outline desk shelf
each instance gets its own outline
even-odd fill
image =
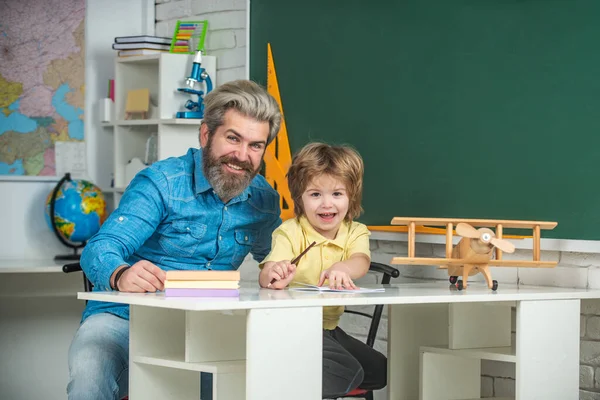
[[[155,357],[141,356],[136,356],[132,357],[133,361],[140,364],[151,365],[176,369],[217,374],[245,373],[246,365],[245,360],[239,361],[196,362],[184,362],[184,356],[174,355],[172,356]]]
[[[422,341],[418,347],[420,370],[419,400],[459,399],[479,399],[481,392],[481,360],[489,360],[517,364],[516,348],[511,338],[512,325],[511,316],[512,302],[501,302],[493,304],[451,304],[432,309],[430,316],[425,309],[417,310],[417,314],[392,315],[392,317],[408,317],[408,323],[415,318],[427,318],[433,322],[428,329],[438,333]],[[415,343],[420,342],[420,334]]]
[[[505,347],[484,348],[474,349],[450,349],[444,346],[423,346],[419,349],[422,352],[451,355],[482,360],[487,360],[516,363],[517,359],[515,346]]]
[[[463,399],[466,400],[515,400],[515,398],[511,397],[494,397],[492,398],[484,398],[486,399],[479,398]]]
[[[208,311],[198,312],[147,307],[132,307],[130,317],[130,334],[132,339],[130,350],[131,363],[130,376],[135,377],[130,385],[130,397],[143,399],[160,398],[199,398],[200,372],[213,373],[213,393],[220,393],[218,398],[235,399],[244,397],[246,369],[246,311],[232,312]],[[146,377],[152,384],[144,383],[138,377]],[[221,347],[220,343],[228,343]]]

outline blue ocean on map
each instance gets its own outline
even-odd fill
[[[0,135],[7,131],[13,131],[21,133],[26,133],[34,131],[37,126],[37,122],[34,120],[16,111],[19,107],[20,99],[8,106],[9,110],[14,111],[7,116],[0,112]],[[0,175],[24,175],[25,173],[22,160],[18,159],[12,164],[8,164],[0,161]]]
[[[83,114],[83,110],[66,103],[65,96],[72,90],[66,82],[57,89],[52,98],[52,104],[58,114],[68,122],[68,131],[69,137],[79,140],[83,140],[84,136],[84,126],[83,121],[79,117]],[[0,109],[0,135],[8,131],[12,131],[20,133],[27,133],[35,131],[39,124],[46,126],[48,121],[37,118],[31,118],[18,112],[20,100],[16,100],[7,108],[12,111],[7,117]],[[12,164],[0,162],[0,175],[25,175],[25,172],[22,160],[17,160]]]
[[[65,99],[66,94],[72,89],[65,83],[58,88],[52,98],[52,104],[57,111],[59,115],[63,117],[68,123],[68,131],[71,138],[79,140],[83,140],[84,136],[83,121],[79,117],[83,112],[83,110],[75,107],[67,103]]]
[[[20,159],[16,161],[12,164],[8,164],[1,162],[0,163],[0,175],[24,175],[25,173],[22,160]]]
[[[37,126],[37,122],[34,120],[16,111],[19,107],[20,100],[17,100],[8,107],[9,110],[14,111],[7,116],[0,112],[0,135],[7,131],[11,131],[10,130],[21,133],[26,133],[31,132],[35,130]]]

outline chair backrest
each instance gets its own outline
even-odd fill
[[[73,263],[64,265],[62,269],[64,273],[69,273],[73,272],[82,271],[83,274],[84,286],[86,292],[91,292],[93,288],[93,284],[87,278],[81,267],[80,263],[78,261],[77,263]]]
[[[372,315],[365,313],[346,309],[345,312],[363,316],[371,319],[369,330],[366,343],[369,347],[373,347],[376,339],[378,329],[383,311],[384,305],[376,305]],[[399,270],[393,267],[381,263],[371,262],[369,270],[375,272],[383,274],[381,284],[389,284],[392,278],[397,278],[400,274]]]

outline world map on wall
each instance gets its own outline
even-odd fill
[[[53,0],[42,2],[35,0],[0,0],[0,176],[56,176],[55,144],[59,142],[84,141],[83,111],[84,105],[84,67],[85,63],[84,36],[85,0]]]

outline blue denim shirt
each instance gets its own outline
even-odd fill
[[[262,261],[270,251],[272,233],[281,223],[278,193],[258,174],[239,196],[224,204],[215,193],[203,174],[201,149],[190,149],[185,156],[158,161],[137,174],[124,193],[117,209],[112,212],[99,231],[84,248],[80,262],[87,277],[94,285],[94,291],[110,291],[110,277],[117,267],[126,264],[131,265],[140,260],[148,260],[164,270],[236,270],[250,251],[256,261]],[[108,312],[129,319],[129,306],[120,304],[89,301],[83,314],[82,320],[97,313]]]

